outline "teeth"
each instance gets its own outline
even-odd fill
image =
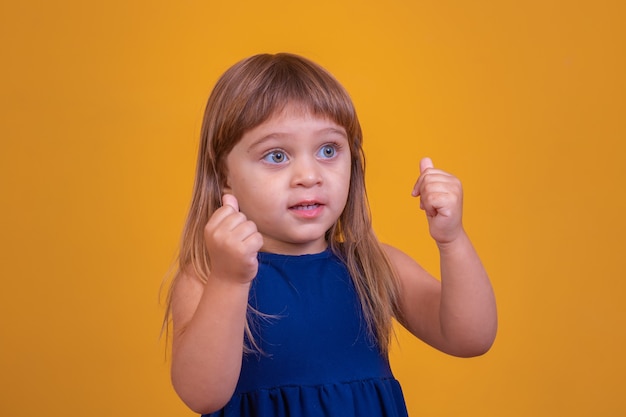
[[[316,208],[319,205],[317,204],[311,204],[309,205],[303,205],[295,206],[294,208],[298,210],[308,210]]]

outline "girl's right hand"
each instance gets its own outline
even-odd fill
[[[204,236],[211,263],[210,277],[233,282],[248,283],[257,275],[258,263],[257,255],[263,244],[263,237],[258,231],[255,223],[247,219],[245,215],[239,211],[237,199],[232,194],[225,194],[222,198],[223,205],[213,213],[204,229]]]

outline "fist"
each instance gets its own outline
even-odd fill
[[[237,199],[233,195],[225,194],[222,199],[223,205],[212,214],[204,229],[204,237],[211,264],[211,277],[219,279],[242,283],[250,282],[257,275],[258,263],[257,255],[263,244],[263,237],[258,231],[255,223],[247,219],[245,215],[239,211]]]
[[[413,188],[412,195],[420,198],[420,208],[425,211],[429,226],[429,231],[434,240],[439,244],[445,244],[453,241],[463,233],[462,220],[462,203],[463,195],[461,182],[453,175],[435,168],[430,158],[423,158],[420,163],[420,175]]]

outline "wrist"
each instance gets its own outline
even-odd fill
[[[218,272],[211,272],[208,277],[205,286],[205,290],[210,288],[211,291],[230,293],[235,293],[239,292],[248,293],[251,285],[251,280],[249,281],[233,279],[229,274],[221,274]]]
[[[453,253],[466,248],[468,244],[471,245],[471,243],[468,236],[462,227],[458,234],[450,239],[445,240],[441,241],[436,241],[437,246],[441,254],[442,253]]]

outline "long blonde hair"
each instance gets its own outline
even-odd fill
[[[220,205],[222,187],[226,177],[226,157],[246,131],[258,126],[290,103],[298,104],[315,115],[327,117],[345,129],[349,140],[351,155],[351,177],[346,207],[337,221],[326,234],[330,249],[344,261],[352,277],[369,331],[383,352],[387,351],[391,336],[393,316],[399,319],[398,282],[390,263],[373,232],[365,186],[365,162],[362,145],[362,132],[354,106],[347,92],[333,76],[317,64],[297,55],[281,53],[256,55],[238,62],[226,71],[217,82],[209,98],[203,120],[192,199],[181,242],[178,263],[178,271],[171,284],[167,303],[166,326],[171,312],[171,292],[181,271],[190,269],[205,283],[210,271],[210,262],[204,241],[203,230],[210,216]],[[248,340],[255,346],[248,330]]]

